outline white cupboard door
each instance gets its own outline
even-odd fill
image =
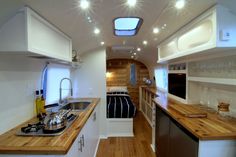
[[[72,54],[71,45],[71,39],[52,25],[37,14],[31,10],[30,9],[26,12],[28,12],[27,17],[28,15],[28,33],[29,51],[34,52],[47,56],[64,60],[71,61],[71,52]]]

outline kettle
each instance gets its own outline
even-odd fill
[[[62,110],[58,112],[53,112],[48,114],[44,119],[43,121],[44,125],[43,132],[46,133],[54,133],[59,132],[65,129],[67,124],[67,117],[68,113],[72,110]]]

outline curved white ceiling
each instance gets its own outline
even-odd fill
[[[185,8],[181,10],[177,10],[174,6],[175,4],[175,0],[138,0],[138,4],[137,7],[130,9],[125,4],[125,0],[91,0],[92,6],[89,12],[86,12],[80,9],[78,5],[78,0],[4,0],[0,0],[0,23],[5,20],[15,10],[24,5],[28,5],[55,25],[67,34],[72,37],[73,43],[73,49],[77,50],[80,53],[87,53],[89,50],[101,47],[100,42],[105,40],[105,45],[111,47],[113,46],[126,48],[131,47],[135,48],[139,47],[143,50],[137,53],[137,60],[138,60],[144,63],[148,66],[152,66],[156,64],[157,56],[157,45],[166,38],[204,11],[216,3],[216,0],[186,0],[187,2]],[[135,16],[143,18],[143,23],[137,35],[133,37],[116,37],[113,33],[113,19],[119,17],[123,17],[126,16]],[[131,54],[127,51],[119,50],[113,51],[111,48],[107,55],[108,58],[130,58]],[[160,28],[165,24],[168,26],[163,30],[161,29],[159,34],[153,35],[152,30],[155,26]],[[94,27],[100,28],[101,32],[98,36],[93,33]],[[229,5],[235,4],[234,0],[227,0]],[[142,43],[143,40],[147,40],[148,43],[145,47]],[[89,22],[88,17],[91,17],[92,23]]]

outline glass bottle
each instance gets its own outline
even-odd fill
[[[36,95],[35,101],[36,111],[37,116],[40,115],[41,111],[40,102],[41,104],[41,98],[39,94],[39,93],[38,89],[35,93]]]
[[[43,96],[43,90],[40,90],[41,97],[40,98],[40,108],[41,114],[46,114],[45,105],[45,100]]]

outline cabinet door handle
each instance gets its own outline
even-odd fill
[[[84,140],[84,135],[82,135],[81,138],[82,141],[81,144],[84,148],[85,143]]]
[[[96,111],[93,115],[93,121],[96,121]]]
[[[78,140],[79,147],[80,148],[78,148],[81,153],[83,149],[82,150],[82,145],[81,136],[79,142]]]

